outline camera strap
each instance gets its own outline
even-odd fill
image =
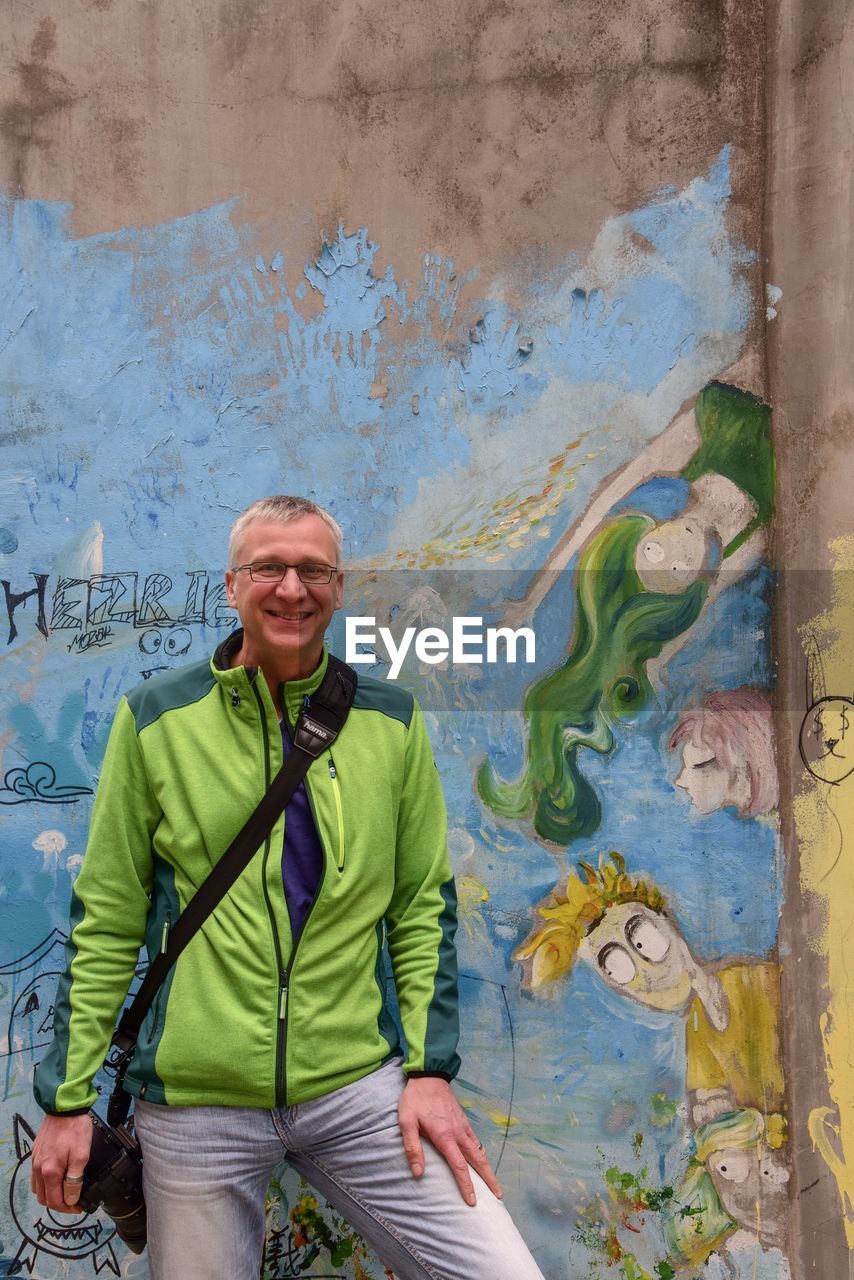
[[[303,780],[312,762],[332,745],[342,728],[355,696],[358,677],[353,669],[329,653],[327,669],[322,682],[298,717],[291,751],[260,802],[188,904],[171,932],[167,946],[150,964],[145,977],[132,1002],[122,1014],[111,1043],[114,1051],[108,1059],[108,1065],[115,1070],[115,1086],[109,1102],[108,1119],[110,1125],[121,1125],[127,1119],[131,1098],[123,1089],[124,1076],[133,1054],[142,1023],[164,979],[194,935],[233,885],[267,838],[278,818]]]

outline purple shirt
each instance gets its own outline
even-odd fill
[[[282,875],[293,940],[295,941],[304,924],[319,887],[323,871],[324,855],[315,825],[304,780],[296,790],[285,809],[286,823],[282,859]],[[286,723],[282,721],[283,754],[286,759],[293,745]]]

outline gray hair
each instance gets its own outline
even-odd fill
[[[330,513],[312,501],[302,497],[286,495],[273,495],[254,502],[241,513],[231,528],[228,546],[228,565],[231,570],[237,567],[237,556],[239,544],[246,527],[252,522],[260,520],[287,523],[308,515],[317,516],[326,524],[333,536],[339,563],[341,557],[343,538],[342,530]]]

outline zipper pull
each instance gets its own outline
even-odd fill
[[[333,780],[337,778],[337,775],[333,760],[330,753],[328,764],[330,776]]]
[[[288,982],[287,975],[283,975],[280,990],[279,1007],[278,1016],[280,1021],[285,1021],[287,1010],[288,986]]]
[[[161,955],[165,953],[167,949],[171,921],[169,916],[167,916],[163,923],[161,935],[161,943],[160,947]]]

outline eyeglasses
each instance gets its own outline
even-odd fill
[[[308,585],[321,585],[328,584],[338,567],[320,563],[287,564],[282,562],[270,561],[272,562],[257,562],[235,567],[234,572],[248,571],[252,581],[270,583],[282,581],[290,568],[294,568],[301,583]]]

